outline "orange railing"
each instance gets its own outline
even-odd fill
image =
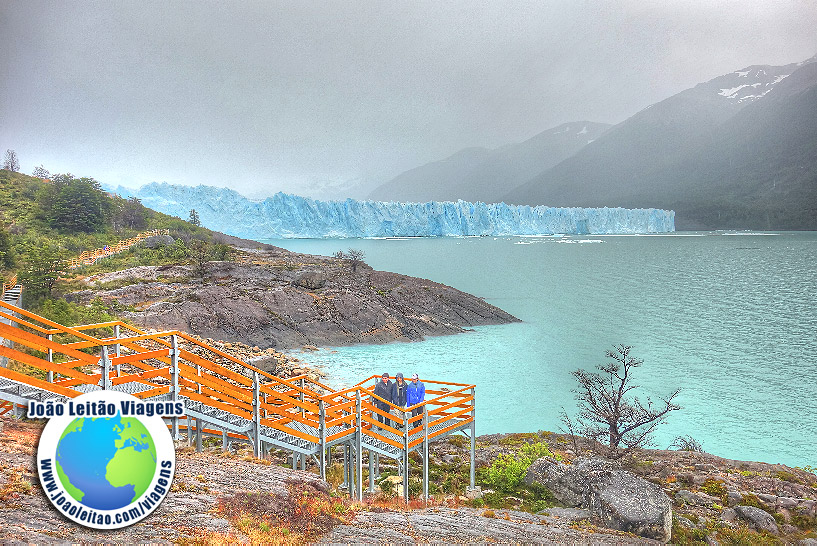
[[[74,387],[85,384],[100,385],[104,388],[125,384],[140,386],[134,396],[146,398],[158,395],[180,396],[252,423],[252,434],[246,433],[257,455],[261,453],[260,427],[283,431],[292,438],[307,442],[313,447],[292,446],[293,453],[297,449],[319,455],[322,475],[325,470],[325,449],[338,443],[357,442],[359,454],[363,443],[371,450],[378,444],[386,455],[408,462],[408,452],[421,447],[427,451],[429,440],[467,428],[474,432],[475,385],[425,380],[427,400],[412,407],[398,407],[374,394],[374,388],[380,376],[374,375],[352,387],[337,391],[305,375],[285,379],[272,375],[179,331],[149,333],[120,321],[67,327],[0,300],[0,314],[9,324],[0,323],[0,337],[14,342],[19,348],[0,345],[0,356],[23,363],[23,369],[0,368],[0,376],[64,396],[75,397],[82,393]],[[197,420],[195,433],[217,433],[212,422],[208,430]],[[231,439],[243,437],[225,429],[220,432]],[[177,434],[179,422],[177,418],[171,425]],[[374,402],[383,404],[389,411],[381,410]],[[188,430],[192,431],[191,420],[187,419]]]
[[[2,290],[0,290],[0,297],[3,297],[2,296],[6,291],[11,289],[17,285],[17,274],[14,274],[8,281],[2,284]]]
[[[141,382],[146,390],[135,395],[144,397],[171,392],[174,365],[178,370],[178,394],[251,421],[258,406],[260,425],[279,429],[296,422],[316,430],[315,434],[287,427],[286,432],[309,442],[319,443],[321,430],[336,430],[323,438],[327,442],[336,442],[353,434],[359,429],[367,437],[400,449],[413,449],[426,438],[432,439],[473,421],[474,385],[425,381],[427,398],[423,403],[407,408],[400,408],[372,393],[379,376],[372,376],[352,387],[336,391],[306,375],[285,379],[272,375],[179,331],[160,332],[151,334],[120,321],[67,327],[11,305],[0,302],[0,316],[9,320],[12,325],[0,324],[0,336],[48,356],[44,358],[12,348],[0,346],[0,354],[48,374],[49,381],[0,367],[0,375],[60,394],[73,397],[80,393],[72,388],[82,384],[98,384],[103,377],[100,355],[88,353],[89,348],[116,347],[115,353],[108,356],[110,367],[107,379],[111,385]],[[375,399],[390,408],[388,413],[374,405]],[[360,399],[360,423],[356,422],[356,407]],[[378,415],[391,420],[392,424],[380,423]],[[416,416],[410,415],[415,407],[425,410]],[[254,387],[257,383],[258,403],[254,404]],[[244,373],[217,362],[221,360]],[[424,427],[435,430],[423,435]],[[89,331],[103,334],[93,337]],[[178,345],[174,358],[174,342]]]
[[[86,265],[90,265],[102,258],[116,254],[124,251],[143,240],[149,237],[160,235],[168,235],[170,230],[154,230],[143,232],[129,239],[123,240],[112,246],[106,246],[95,250],[82,252],[79,256],[68,261],[66,267],[68,269],[74,269]]]

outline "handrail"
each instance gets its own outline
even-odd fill
[[[8,281],[2,284],[2,290],[0,290],[0,298],[8,290],[10,290],[16,286],[18,277],[16,272]]]
[[[69,328],[0,300],[1,315],[10,319],[11,324],[0,324],[0,336],[40,352],[38,356],[0,345],[0,355],[48,372],[48,382],[8,369],[0,370],[0,377],[12,378],[66,396],[79,396],[79,385],[106,383],[113,385],[132,383],[143,385],[144,390],[136,395],[143,398],[164,394],[181,395],[206,406],[249,421],[247,437],[259,451],[262,426],[286,432],[295,450],[298,442],[308,442],[313,446],[325,446],[355,438],[380,441],[385,449],[410,450],[431,439],[473,425],[474,385],[426,381],[439,389],[426,390],[432,396],[420,403],[403,409],[373,392],[374,385],[366,386],[376,375],[355,386],[335,391],[305,375],[286,379],[269,374],[225,352],[178,331],[148,333],[121,321],[111,321]],[[107,353],[107,360],[89,352],[93,347],[118,347],[115,354]],[[91,335],[91,331],[114,327],[117,337]],[[225,361],[241,365],[242,374],[217,362]],[[128,331],[128,335],[120,337],[122,327]],[[424,409],[417,415],[409,415],[418,408]]]
[[[82,252],[79,256],[68,261],[66,265],[66,269],[75,269],[87,265],[91,265],[101,258],[113,255],[124,251],[145,239],[153,236],[164,235],[169,235],[169,229],[155,229],[149,231],[143,232],[126,240],[122,240],[112,246],[107,246],[89,251]]]

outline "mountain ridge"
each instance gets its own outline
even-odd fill
[[[647,108],[610,129],[596,141],[505,195],[507,202],[531,204],[545,202],[554,206],[608,206],[668,208],[677,211],[677,229],[817,229],[817,167],[817,99],[809,98],[817,87],[815,56],[807,61],[778,67],[755,65],[699,84]],[[797,127],[796,138],[787,136],[789,127]],[[781,181],[787,191],[768,191],[777,188]],[[743,142],[743,152],[734,142]]]

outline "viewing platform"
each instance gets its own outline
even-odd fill
[[[218,438],[225,452],[234,442],[251,444],[255,457],[264,457],[272,448],[290,451],[293,468],[305,469],[313,462],[324,479],[333,448],[343,450],[344,478],[351,496],[362,499],[364,457],[369,465],[368,490],[374,491],[381,456],[395,460],[404,484],[408,484],[409,454],[417,450],[423,462],[422,480],[424,498],[428,497],[428,443],[462,431],[470,440],[470,486],[475,484],[475,386],[424,379],[427,400],[412,407],[400,408],[372,394],[378,377],[374,375],[349,388],[338,391],[305,375],[285,379],[274,376],[179,331],[148,333],[121,321],[67,327],[30,312],[14,304],[0,300],[0,358],[22,364],[14,369],[0,365],[0,414],[24,411],[30,401],[64,401],[88,392],[104,389],[116,390],[154,401],[185,401],[186,417],[166,419],[174,439],[202,449],[203,437]],[[374,400],[388,405],[390,414],[375,407]],[[409,487],[403,487],[404,500],[408,501]],[[381,423],[378,417],[389,417],[391,424]],[[412,417],[413,409],[423,410]]]

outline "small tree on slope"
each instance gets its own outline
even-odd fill
[[[648,396],[644,403],[629,394],[640,386],[632,383],[634,369],[642,366],[643,360],[632,357],[630,346],[616,345],[613,350],[607,350],[606,355],[609,360],[596,368],[602,373],[590,372],[580,369],[571,373],[579,381],[579,388],[573,391],[579,403],[579,413],[574,422],[564,413],[561,418],[570,431],[608,445],[612,455],[620,455],[634,448],[652,445],[652,432],[664,421],[669,413],[682,408],[673,401],[681,390],[677,389],[668,396],[661,399],[661,404],[654,404]]]

